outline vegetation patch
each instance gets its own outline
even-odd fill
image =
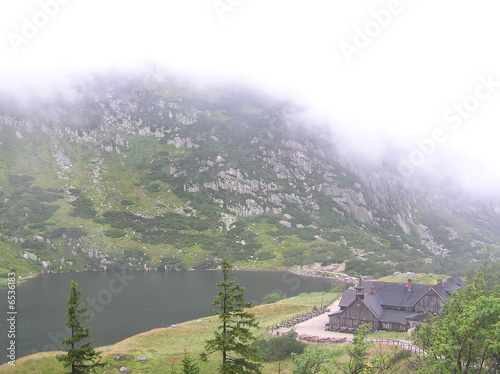
[[[298,340],[297,339],[297,333],[292,330],[292,331],[285,335],[277,337],[273,337],[266,339],[262,339],[255,341],[252,345],[258,349],[258,353],[265,362],[280,361],[288,359],[294,354],[302,354],[305,350],[306,344]]]

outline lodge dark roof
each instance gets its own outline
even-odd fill
[[[393,307],[404,307],[408,308],[413,307],[418,300],[429,290],[429,286],[424,284],[412,284],[410,292],[408,289],[408,284],[406,283],[383,282],[375,281],[363,281],[365,304],[371,308],[373,306],[375,309],[375,305]],[[349,306],[354,300],[356,296],[356,292],[353,290],[348,290],[343,293],[339,306],[342,308]],[[371,287],[374,287],[374,295],[370,294]]]
[[[340,309],[348,307],[355,299],[355,291],[351,289],[348,289],[343,292],[341,299],[339,303],[339,307],[342,308]]]
[[[451,292],[455,291],[462,287],[465,283],[457,276],[453,276],[445,281],[433,286],[425,284],[419,284],[411,282],[403,283],[372,281],[360,281],[355,290],[350,289],[343,292],[342,297],[339,303],[341,310],[333,314],[340,314],[356,300],[356,293],[363,293],[363,298],[362,302],[369,308],[376,317],[383,321],[406,322],[406,318],[413,313],[411,310],[420,299],[432,288],[443,300],[448,299]]]
[[[407,316],[412,312],[401,310],[385,309],[380,317],[381,322],[400,323],[407,323]]]
[[[465,285],[465,283],[457,276],[455,275],[445,281],[433,286],[433,289],[445,300],[449,297],[450,293],[456,291]]]
[[[459,277],[455,275],[451,277],[444,282],[443,282],[449,291],[456,291],[465,285],[465,282]]]
[[[376,318],[383,322],[402,323],[406,323],[407,321],[406,317],[414,312],[403,309],[399,310],[395,309],[384,309],[377,298],[376,292],[373,296],[370,292],[364,294],[364,298],[362,300],[358,300],[354,297],[350,297],[351,302],[347,306],[347,307],[355,303],[362,303],[369,308]],[[340,310],[329,315],[342,314],[345,310]]]
[[[369,292],[364,294],[364,296],[363,303],[379,318],[383,311],[383,309],[381,305],[378,301],[375,295],[371,295]],[[351,303],[355,301],[355,297],[351,302]]]
[[[375,289],[375,293],[381,305],[385,306],[402,307],[413,307],[418,300],[429,290],[429,286],[424,284],[412,284],[411,289],[408,288],[408,283],[401,283],[381,282],[373,281],[373,285]]]
[[[418,321],[422,321],[427,318],[427,313],[415,313],[415,305],[427,294],[436,294],[446,301],[450,297],[450,293],[455,291],[462,287],[464,283],[458,276],[453,276],[447,280],[434,285],[412,283],[410,279],[407,283],[384,282],[376,281],[361,281],[354,289],[345,290],[339,303],[340,310],[329,315],[331,316],[341,316],[348,308],[352,307],[359,308],[362,304],[366,306],[380,322],[397,323],[407,324],[409,320]]]
[[[448,293],[446,290],[445,286],[441,283],[442,284],[435,285],[433,288],[439,295],[440,296],[444,299],[446,299],[448,295]]]

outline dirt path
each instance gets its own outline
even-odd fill
[[[331,337],[332,338],[343,338],[352,339],[353,335],[339,332],[325,331],[326,325],[329,321],[328,315],[338,310],[339,310],[339,303],[340,299],[337,299],[334,303],[329,306],[330,312],[324,313],[296,325],[293,328],[300,336],[304,334],[312,336],[317,336],[321,338]],[[274,331],[275,334],[277,330],[280,335],[286,333],[292,329],[292,328],[280,328]]]

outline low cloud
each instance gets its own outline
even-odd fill
[[[22,102],[33,96],[48,98],[60,95],[69,103],[78,103],[80,93],[72,86],[73,79],[87,76],[89,71],[118,72],[128,75],[142,74],[147,63],[159,64],[169,70],[189,75],[200,84],[226,81],[239,82],[280,97],[293,100],[308,110],[309,122],[329,124],[342,152],[375,161],[407,162],[411,167],[426,170],[447,161],[465,183],[476,179],[479,169],[485,186],[497,186],[500,171],[495,162],[500,156],[496,143],[500,115],[499,94],[478,86],[480,77],[495,82],[500,81],[500,53],[497,47],[500,25],[496,19],[497,2],[493,0],[476,3],[446,0],[440,2],[403,0],[340,2],[322,0],[312,3],[297,0],[255,1],[220,0],[217,9],[212,1],[196,0],[188,2],[147,0],[140,3],[89,0],[84,2],[56,0],[33,1],[0,4],[1,91],[7,91]],[[346,43],[357,49],[346,58]],[[25,40],[13,47],[13,34]],[[415,156],[417,152],[427,152],[422,162]]]

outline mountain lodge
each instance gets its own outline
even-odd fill
[[[370,324],[373,330],[405,331],[422,323],[429,313],[442,314],[442,304],[449,298],[451,293],[461,288],[465,283],[457,276],[453,276],[445,281],[438,280],[437,284],[433,285],[423,284],[414,284],[410,278],[406,283],[383,282],[377,281],[360,281],[355,288],[344,291],[339,304],[340,310],[329,315],[329,330],[352,331],[362,324]]]

